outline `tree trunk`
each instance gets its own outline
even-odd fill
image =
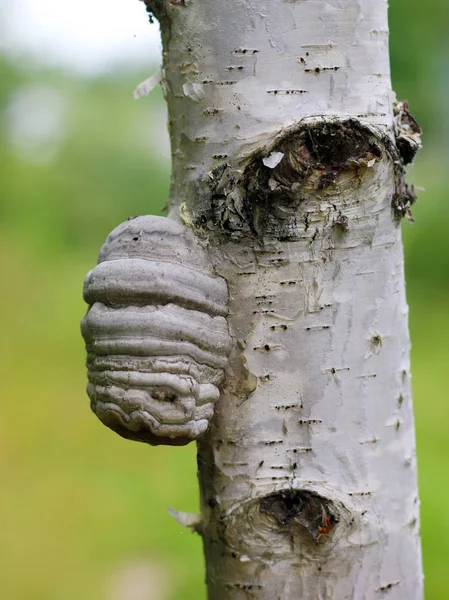
[[[423,597],[414,432],[410,382],[409,345],[400,222],[415,197],[403,182],[403,168],[412,158],[419,144],[419,129],[404,105],[394,105],[390,81],[386,0],[145,0],[149,10],[160,21],[164,49],[163,84],[168,104],[173,165],[170,217],[183,219],[207,245],[217,272],[227,279],[230,297],[229,324],[235,345],[212,426],[197,446],[201,496],[201,528],[206,558],[209,599],[375,599],[384,593],[388,598],[417,600]]]

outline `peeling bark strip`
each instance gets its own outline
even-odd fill
[[[184,219],[207,244],[216,271],[228,281],[230,302],[229,321],[234,342],[222,394],[210,427],[197,446],[202,505],[200,528],[206,555],[209,600],[377,599],[382,594],[394,600],[421,600],[422,586],[414,432],[410,385],[409,340],[399,217],[408,215],[415,193],[405,185],[403,171],[420,145],[419,130],[405,103],[393,105],[389,68],[386,0],[229,0],[225,2],[206,0],[145,0],[149,11],[160,20],[164,47],[163,86],[168,104],[173,168],[169,216]]]

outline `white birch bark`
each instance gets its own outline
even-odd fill
[[[380,597],[413,600],[423,598],[414,432],[410,384],[409,339],[399,216],[408,210],[409,196],[402,179],[403,159],[397,151],[397,139],[414,154],[417,130],[407,112],[394,118],[388,54],[387,1],[379,0],[145,0],[148,7],[161,22],[164,54],[163,83],[168,105],[173,164],[170,216],[176,218],[181,204],[181,216],[208,244],[217,271],[227,279],[230,293],[229,323],[235,346],[223,391],[209,432],[200,440],[198,460],[202,502],[201,526],[206,558],[209,599],[374,599]]]

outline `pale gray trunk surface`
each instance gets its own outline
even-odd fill
[[[402,169],[416,151],[418,128],[403,105],[394,114],[389,67],[386,0],[171,0],[146,0],[147,5],[161,23],[164,53],[163,84],[168,104],[173,163],[170,216],[180,217],[206,241],[217,271],[227,279],[230,295],[229,323],[235,346],[212,426],[199,443],[199,473],[202,499],[201,530],[204,541],[209,599],[374,599],[380,597],[408,600],[423,598],[414,432],[410,384],[409,345],[400,222],[413,197],[403,184]]]

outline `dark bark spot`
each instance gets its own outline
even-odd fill
[[[405,216],[412,222],[411,207],[417,199],[413,186],[408,186],[405,182],[405,166],[411,163],[421,146],[420,136],[422,132],[420,127],[409,111],[408,102],[399,102],[394,105],[395,129],[395,146],[389,150],[394,160],[395,168],[395,191],[392,201],[392,205],[395,215],[399,219]]]
[[[373,158],[379,159],[382,155],[380,146],[371,133],[354,120],[319,123],[294,131],[283,138],[271,148],[254,156],[245,171],[244,182],[243,214],[251,230],[258,235],[268,235],[275,233],[284,240],[292,237],[292,232],[297,230],[300,217],[304,225],[306,231],[308,227],[308,215],[299,216],[301,205],[304,199],[313,189],[322,190],[334,185],[343,172],[354,171],[360,177],[368,162]],[[281,161],[273,169],[264,165],[263,160],[271,152],[279,152],[284,155]]]
[[[380,334],[375,334],[371,339],[371,343],[375,350],[379,350],[382,346],[383,343],[382,338]]]
[[[338,228],[339,230],[343,232],[347,232],[349,229],[349,218],[341,213],[339,213],[337,217],[335,219],[333,223],[334,227]]]
[[[382,586],[376,589],[376,593],[377,592],[383,593],[388,591],[397,586],[402,582],[398,581],[395,581]]]
[[[403,161],[404,165],[406,165],[412,162],[417,152],[417,148],[412,145],[403,137],[398,137],[396,141],[397,146],[401,157]]]
[[[411,163],[420,147],[420,135],[423,131],[409,111],[408,102],[404,101],[395,105],[394,112],[396,118],[397,130],[396,144],[397,146],[404,165]]]
[[[306,531],[316,543],[321,537],[331,533],[339,521],[335,507],[332,501],[313,492],[305,490],[284,490],[265,497],[260,500],[259,505],[260,512],[264,513],[275,519],[283,531],[294,533],[297,529]]]

